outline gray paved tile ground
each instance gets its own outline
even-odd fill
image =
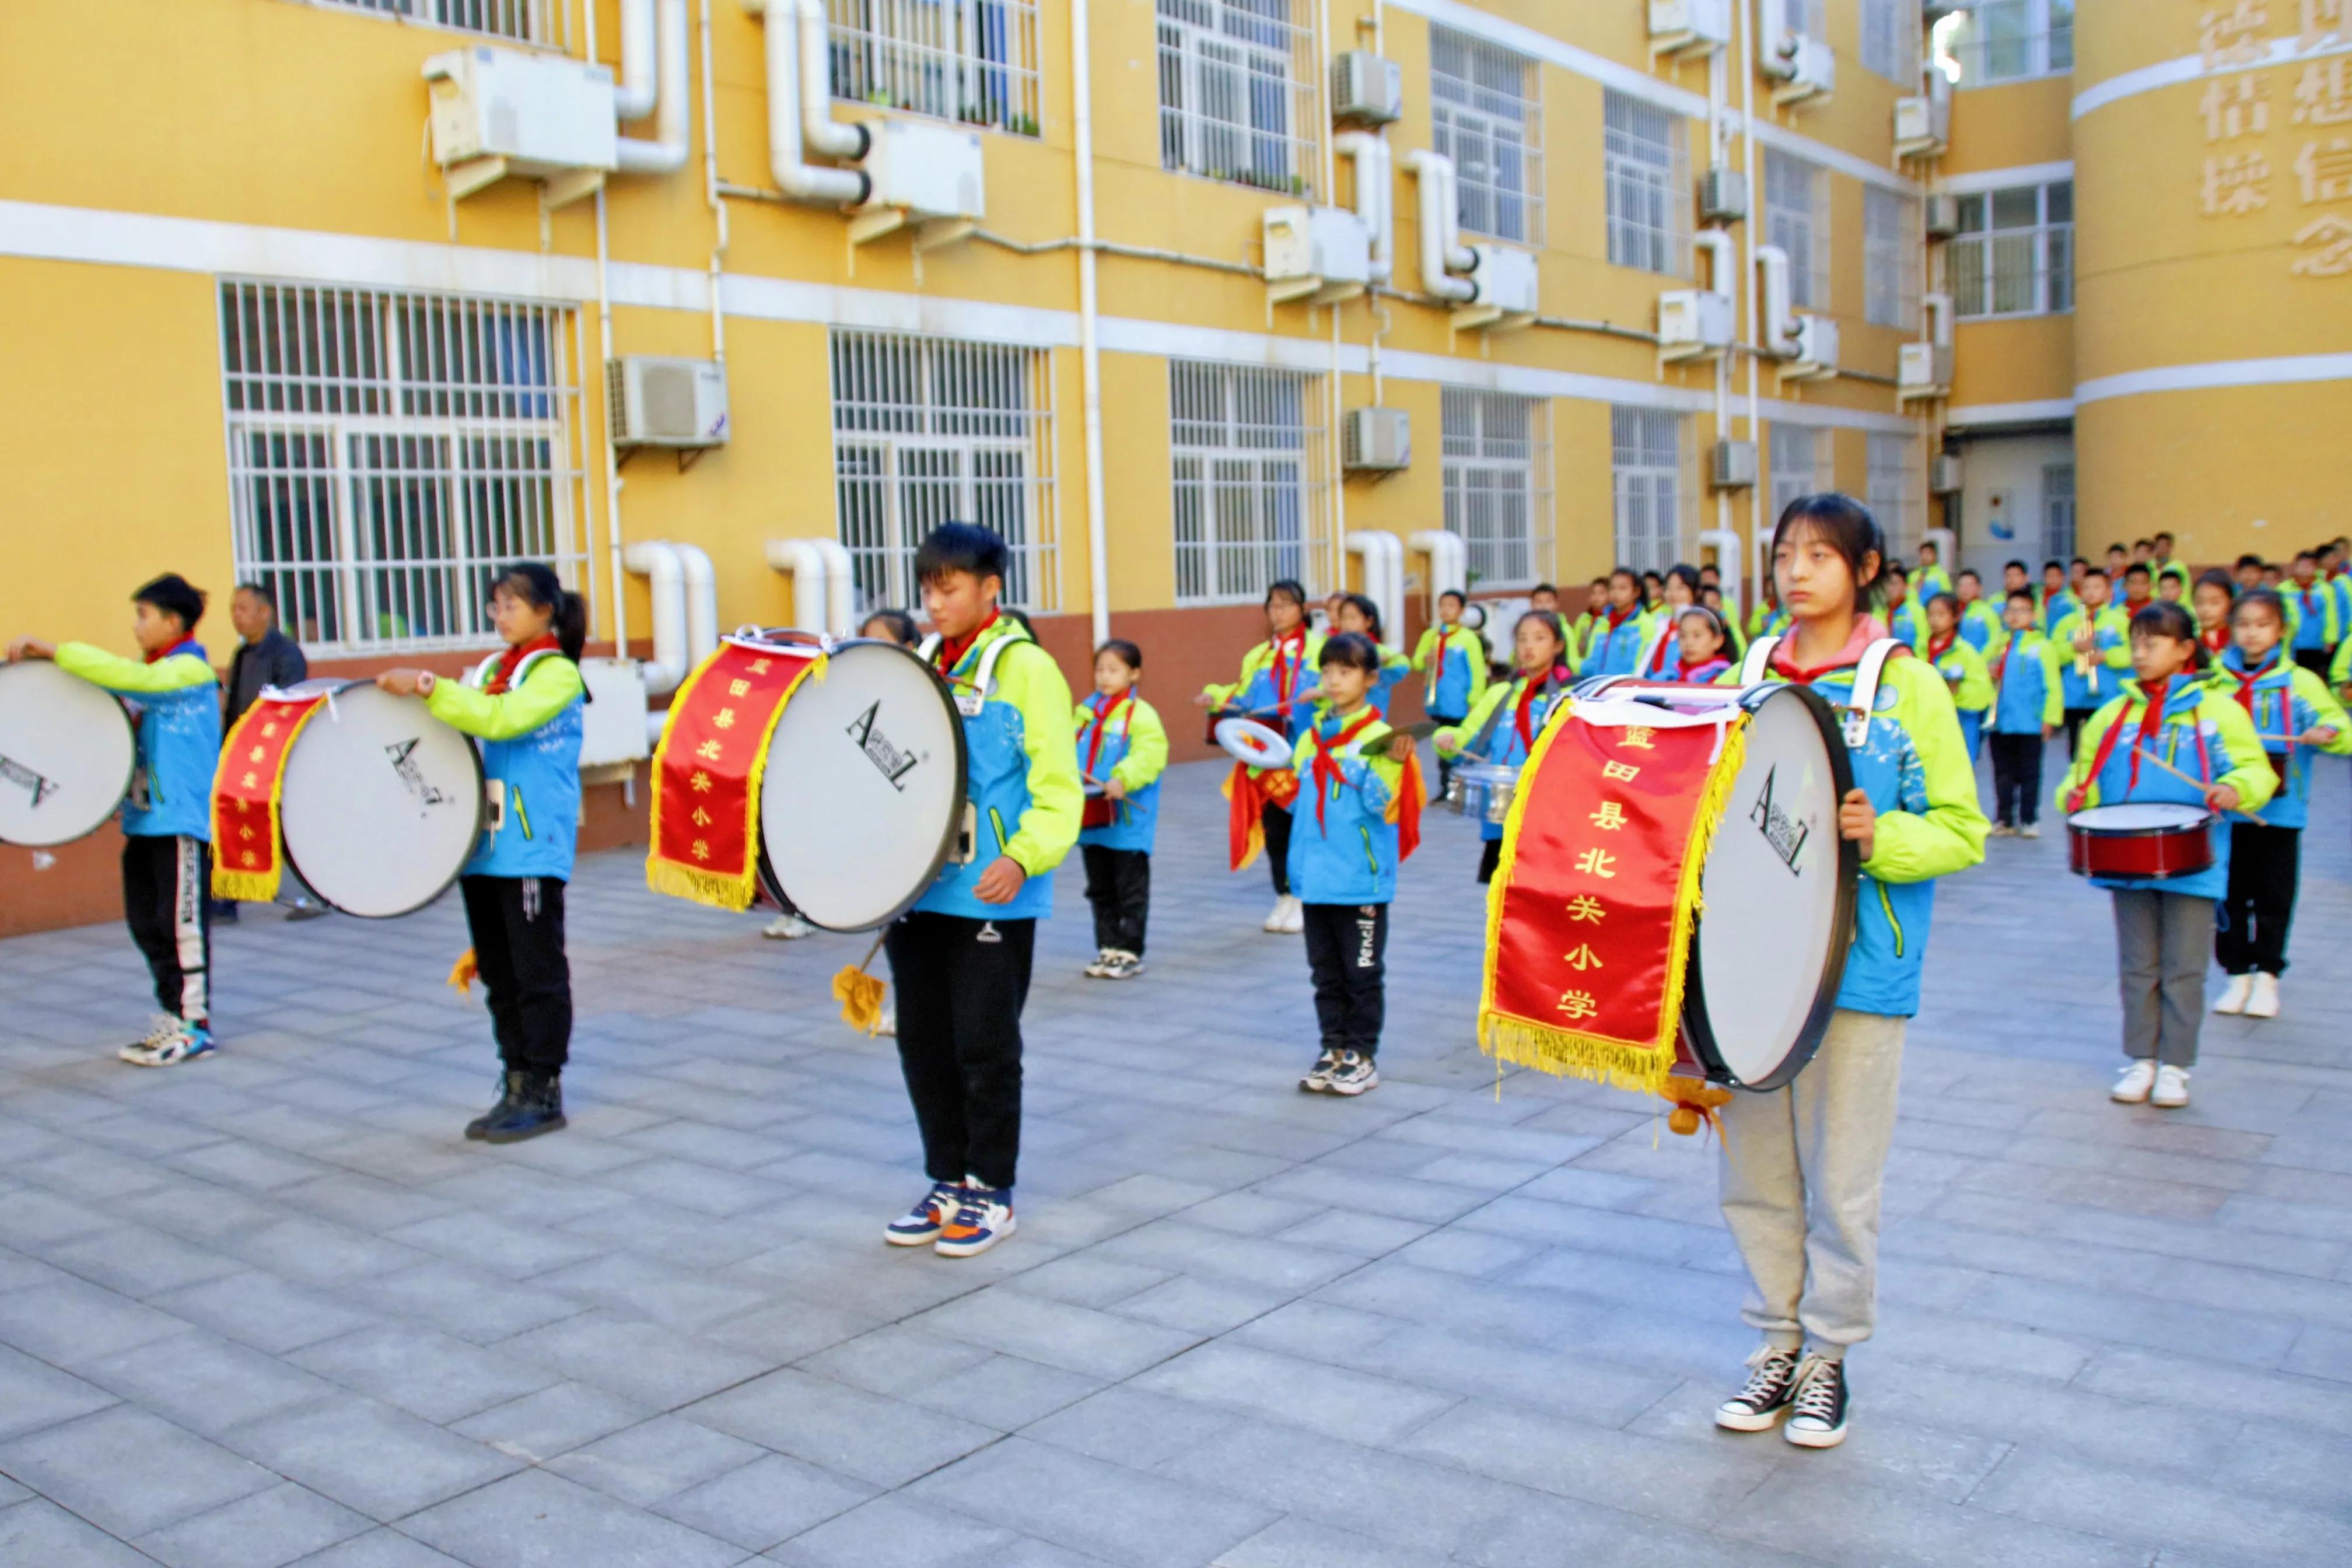
[[[502,1151],[458,1138],[492,1077],[483,1014],[440,984],[463,936],[454,901],[397,924],[253,919],[218,942],[222,1057],[179,1071],[139,1073],[110,1059],[142,1019],[142,973],[118,927],[0,943],[0,1563],[344,1568],[772,1563],[815,1568],[1669,1563],[2223,1565],[2352,1562],[2352,1017],[2343,775],[2327,769],[2283,1020],[2213,1024],[2194,1110],[2169,1115],[2105,1102],[2116,1025],[2105,900],[2063,874],[2061,841],[2008,842],[1942,896],[1887,1191],[1883,1332],[1856,1360],[1857,1430],[1832,1454],[1713,1432],[1706,1416],[1747,1351],[1737,1261],[1714,1215],[1712,1155],[1616,1093],[1495,1071],[1469,1047],[1480,917],[1466,826],[1437,817],[1397,914],[1384,1088],[1355,1103],[1297,1095],[1309,1010],[1298,941],[1259,934],[1264,881],[1223,876],[1213,769],[1187,768],[1171,787],[1148,978],[1121,987],[1080,979],[1087,932],[1075,866],[1065,873],[1031,1005],[1022,1233],[964,1264],[885,1249],[876,1232],[919,1187],[893,1053],[841,1027],[825,981],[861,942],[764,943],[757,924],[647,895],[631,854],[588,860],[571,905],[581,1011],[568,1133]]]

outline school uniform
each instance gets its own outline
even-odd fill
[[[1985,661],[1979,650],[1964,640],[1957,630],[1948,641],[1939,642],[1932,637],[1923,653],[1953,689],[1955,706],[1969,761],[1973,766],[1981,751],[1984,722],[1995,696]]]
[[[1454,750],[1458,760],[1516,767],[1525,764],[1555,705],[1566,696],[1569,683],[1565,668],[1556,667],[1540,677],[1517,676],[1512,680],[1492,685],[1462,725],[1436,734],[1441,755]],[[1481,818],[1480,830],[1483,845],[1477,881],[1489,884],[1497,867],[1504,825]]]
[[[1995,697],[1987,721],[1992,762],[1996,820],[2003,826],[2037,826],[2044,747],[2044,725],[2053,729],[2063,721],[2059,679],[2053,664],[2055,646],[2030,627],[2015,634],[1994,656],[1986,671]]]
[[[1923,651],[1926,645],[1927,633],[1924,612],[1917,608],[1920,601],[1915,597],[1907,597],[1903,604],[1895,607],[1886,618],[1887,634],[1916,654]]]
[[[2341,598],[2332,584],[2315,581],[2306,589],[2290,583],[2283,586],[2280,595],[2291,611],[2289,638],[2294,662],[2324,680],[2327,676],[2334,652],[2342,638],[2344,621]]]
[[[1918,567],[1913,574],[1912,580],[1916,590],[1916,598],[1923,605],[1938,593],[1954,593],[1952,578],[1939,563]]]
[[[1314,696],[1320,680],[1318,660],[1326,637],[1303,626],[1286,637],[1270,637],[1253,647],[1244,658],[1236,682],[1202,688],[1214,710],[1232,709],[1282,730],[1292,742],[1314,717]],[[1287,877],[1287,847],[1292,824],[1291,809],[1268,799],[1261,808],[1260,817],[1270,876],[1278,897],[1291,896]]]
[[[1086,875],[1086,895],[1093,911],[1097,949],[1143,956],[1150,899],[1150,855],[1154,846],[1161,777],[1169,758],[1166,731],[1156,710],[1130,689],[1112,698],[1096,692],[1076,706],[1075,752],[1084,774],[1105,783],[1116,780],[1127,793],[1121,801],[1089,796],[1085,802],[1078,842]]]
[[[1791,623],[1791,616],[1783,608],[1759,601],[1749,612],[1747,622],[1747,639],[1751,643],[1764,637],[1777,637],[1784,634]]]
[[[1368,704],[1384,720],[1388,717],[1390,703],[1395,691],[1413,670],[1412,658],[1402,651],[1377,644],[1380,657],[1380,668],[1367,694]]]
[[[1459,725],[1488,686],[1487,649],[1482,636],[1465,626],[1439,623],[1425,629],[1411,659],[1412,668],[1423,674],[1424,682],[1424,711],[1440,727]],[[1452,760],[1441,756],[1438,795],[1442,796],[1452,773]]]
[[[1656,616],[1637,608],[1620,615],[1613,612],[1595,625],[1575,668],[1579,675],[1587,678],[1607,675],[1631,675],[1635,673],[1654,636]]]
[[[1302,734],[1291,764],[1298,782],[1288,875],[1306,912],[1304,930],[1322,1047],[1327,1052],[1356,1051],[1367,1059],[1376,1057],[1384,1019],[1385,945],[1399,864],[1412,847],[1405,836],[1417,816],[1418,799],[1406,799],[1405,763],[1388,759],[1384,749],[1392,731],[1367,708],[1345,718],[1325,713]]]
[[[219,687],[204,648],[192,637],[143,659],[129,658],[82,642],[65,642],[55,649],[57,667],[137,704],[135,763],[131,787],[120,811],[125,924],[148,963],[158,1005],[169,1022],[186,1026],[173,1033],[181,1044],[162,1059],[173,1060],[211,1048],[209,999],[210,941],[210,803],[223,734]],[[161,1021],[149,1047],[166,1034]]]
[[[2037,590],[2037,605],[2036,625],[2045,637],[2054,637],[2057,626],[2083,607],[2079,596],[2069,589],[2062,589],[2053,594],[2043,590]]]
[[[2067,731],[2070,759],[2079,757],[2083,725],[2099,707],[2115,698],[2128,679],[2131,664],[2127,617],[2113,604],[2101,607],[2090,620],[2094,642],[2087,674],[2079,668],[2073,640],[2086,617],[2080,607],[2059,621],[2049,634],[2050,658],[2060,678],[2062,712]]]
[[[2298,886],[2300,833],[2308,822],[2310,780],[2315,753],[2352,754],[2352,721],[2324,680],[2275,648],[2263,666],[2250,670],[2242,653],[2233,646],[2225,651],[2213,675],[2213,685],[2247,711],[2277,778],[2275,794],[2253,813],[2260,821],[2233,820],[2230,828],[2230,862],[2223,899],[2217,913],[2216,956],[2225,973],[2233,976],[2257,973],[2278,977],[2287,967],[2285,952]],[[2294,743],[2294,739],[2315,728],[2333,729],[2336,738],[2317,748]]]
[[[1067,856],[1080,832],[1083,795],[1074,740],[1074,700],[1057,665],[1017,622],[994,614],[961,646],[929,638],[922,647],[957,694],[968,756],[967,796],[977,820],[972,859],[947,867],[908,913],[889,927],[885,941],[898,994],[898,1037],[902,1070],[920,1131],[927,1173],[936,1183],[975,1182],[1000,1192],[1014,1186],[1019,1146],[1023,1078],[1021,1017],[1031,979],[1036,923],[1052,913],[1052,870]],[[1027,878],[1009,903],[982,903],[974,891],[982,875],[1000,856],[1014,859]]]
[[[2000,609],[1988,600],[1980,598],[1963,605],[1958,628],[1960,637],[1988,659],[2009,635]]]
[[[2219,783],[2235,788],[2245,811],[2257,811],[2270,800],[2278,784],[2247,710],[2201,677],[2183,671],[2154,691],[2136,679],[2093,714],[2066,781],[2063,801],[2069,810],[2130,802],[2172,803],[2204,807],[2204,788]],[[2095,877],[2092,881],[2113,893],[2126,1056],[2186,1069],[2196,1062],[2205,969],[2215,928],[2215,905],[2227,890],[2233,831],[2226,816],[2211,826],[2215,865],[2200,873],[2161,879]],[[2147,763],[2150,755],[2201,782],[2195,784]]]

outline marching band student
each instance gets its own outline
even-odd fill
[[[1652,630],[1643,659],[1636,672],[1646,679],[1671,679],[1680,653],[1679,625],[1683,613],[1696,605],[1701,584],[1696,568],[1679,563],[1664,574],[1661,607],[1652,618]]]
[[[2259,554],[2243,553],[2234,562],[2234,574],[2239,590],[2242,592],[2263,586],[2264,562]]]
[[[1268,585],[1264,603],[1269,636],[1244,657],[1238,680],[1229,685],[1210,685],[1194,700],[1199,706],[1257,718],[1283,731],[1292,742],[1312,718],[1316,662],[1325,637],[1307,626],[1305,589],[1295,580],[1280,579]],[[1277,900],[1262,926],[1267,932],[1299,932],[1304,927],[1299,903],[1288,884],[1287,848],[1293,820],[1291,810],[1268,799],[1260,811],[1265,854]]]
[[[1529,590],[1530,607],[1559,613],[1558,592],[1554,584],[1543,583]]]
[[[1957,575],[1955,591],[1959,608],[1959,635],[1975,651],[1988,658],[2006,634],[2001,609],[1983,597],[1981,577],[1972,569],[1964,569]]]
[[[2196,1061],[2216,902],[2227,890],[2233,833],[2227,814],[2259,810],[2278,784],[2247,710],[2210,683],[2190,613],[2176,604],[2155,604],[2137,613],[2128,628],[2134,680],[2092,716],[2067,778],[2063,804],[2069,814],[2096,805],[2144,802],[2202,805],[2220,814],[2210,829],[2215,864],[2204,871],[2160,879],[2094,877],[2113,896],[2126,1064],[2110,1093],[2115,1101],[2175,1108],[2189,1104],[2189,1078]]]
[[[2322,677],[2281,655],[2286,610],[2269,591],[2258,590],[2239,600],[2233,615],[2234,640],[2218,662],[2214,683],[2247,710],[2278,779],[2275,794],[2255,812],[2258,821],[2231,824],[2227,884],[2216,927],[2216,955],[2230,981],[2213,1012],[2263,1018],[2275,1017],[2299,877],[2299,834],[2307,822],[2310,775],[2315,752],[2352,753],[2352,723]]]
[[[2050,634],[2053,658],[2060,672],[2062,701],[2071,759],[2078,755],[2082,728],[2087,718],[2119,690],[2125,671],[2132,667],[2127,618],[2108,603],[2109,583],[2104,571],[2087,569],[2079,586],[2080,606],[2059,622]]]
[[[1367,635],[1347,631],[1328,641],[1318,655],[1323,694],[1317,721],[1302,733],[1291,763],[1299,780],[1295,807],[1300,816],[1289,845],[1291,879],[1304,902],[1306,942],[1321,1042],[1319,1058],[1300,1082],[1301,1090],[1354,1096],[1379,1085],[1376,1059],[1384,1013],[1384,954],[1398,867],[1417,845],[1420,785],[1412,767],[1413,740],[1389,729],[1369,702],[1382,667],[1381,650]]]
[[[2231,612],[2238,589],[2228,573],[2212,568],[2200,575],[2189,601],[2199,627],[2199,640],[2211,659],[2218,659],[2231,644]]]
[[[1607,618],[1611,605],[1611,579],[1604,575],[1592,580],[1588,589],[1584,611],[1565,627],[1570,637],[1571,664],[1580,661],[1590,646],[1596,630]]]
[[[1085,782],[1100,784],[1101,795],[1086,800],[1078,842],[1086,875],[1086,896],[1093,910],[1098,956],[1084,972],[1090,976],[1121,981],[1141,974],[1160,784],[1169,757],[1166,731],[1155,710],[1134,690],[1140,679],[1142,654],[1134,642],[1111,638],[1097,651],[1094,661],[1095,692],[1076,709],[1076,751]]]
[[[2160,593],[2163,576],[2167,569],[2177,565],[2174,560],[2175,536],[2168,531],[2159,531],[2153,536],[2149,563],[2156,573]],[[2179,573],[2185,582],[2187,574],[2184,567]]]
[[[892,641],[909,648],[917,647],[921,640],[914,618],[903,610],[887,608],[871,612],[861,626],[858,635],[863,637]]]
[[[464,679],[440,679],[422,669],[397,668],[380,673],[375,684],[394,695],[422,695],[431,714],[480,742],[483,767],[499,800],[483,837],[462,869],[459,891],[502,1065],[499,1097],[488,1111],[466,1125],[466,1137],[501,1144],[534,1137],[566,1126],[561,1086],[574,1016],[565,939],[565,891],[573,868],[581,798],[579,766],[585,691],[578,663],[586,635],[585,604],[544,563],[526,561],[509,567],[495,580],[489,618],[507,648],[485,660]]]
[[[2157,594],[2159,598],[2186,605],[2189,602],[2190,587],[2187,570],[2176,563],[2159,569],[2157,577]]]
[[[2127,621],[2142,608],[2154,602],[2154,587],[2152,575],[2145,563],[2135,562],[2126,568],[2123,577],[2124,598],[2119,609]]]
[[[1677,657],[1667,679],[1691,684],[1711,684],[1730,668],[1730,632],[1727,622],[1716,609],[1700,604],[1683,611],[1676,623]]]
[[[1530,609],[1522,614],[1513,631],[1517,673],[1512,680],[1493,684],[1460,727],[1437,731],[1434,741],[1440,757],[1517,767],[1524,765],[1553,705],[1571,684],[1565,637],[1557,615]],[[1503,824],[1481,819],[1483,849],[1476,880],[1488,884],[1498,864]]]
[[[1857,918],[1835,1010],[1816,1057],[1789,1086],[1766,1093],[1738,1093],[1722,1108],[1721,1209],[1752,1281],[1743,1319],[1765,1335],[1743,1388],[1717,1409],[1716,1424],[1729,1430],[1765,1431],[1786,1417],[1785,1439],[1812,1448],[1842,1442],[1851,1411],[1843,1358],[1873,1331],[1881,1187],[1894,1124],[1906,1023],[1916,1011],[1937,879],[1979,863],[1986,828],[1947,685],[1925,661],[1897,650],[1882,666],[1866,741],[1852,748],[1854,786],[1839,805],[1838,828],[1862,858]],[[1852,498],[1832,494],[1796,499],[1782,514],[1773,538],[1773,565],[1794,629],[1770,651],[1767,678],[1807,683],[1834,705],[1850,706],[1864,654],[1887,633],[1868,608],[1885,558],[1885,537],[1868,511]]]
[[[1440,727],[1459,726],[1487,686],[1487,650],[1482,636],[1460,624],[1466,599],[1461,591],[1448,589],[1438,596],[1437,620],[1423,632],[1412,658],[1412,668],[1424,678],[1424,710]],[[1437,795],[1442,798],[1451,770],[1451,762],[1441,759]]]
[[[2341,602],[2333,586],[2317,579],[2318,562],[2315,551],[2298,551],[2291,565],[2292,584],[2284,592],[2284,608],[2290,615],[2292,655],[2294,662],[2324,681],[2343,630]]]
[[[2105,552],[2105,572],[2112,584],[2120,584],[2127,568],[2132,562],[2131,553],[2123,543],[2110,543]]]
[[[1923,653],[1951,689],[1969,762],[1973,764],[1980,752],[1984,722],[1996,697],[1981,654],[1961,636],[1960,602],[1954,594],[1938,593],[1928,601],[1927,612],[1928,637]]]
[[[1353,632],[1369,637],[1381,651],[1381,667],[1369,700],[1384,721],[1393,692],[1413,668],[1411,658],[1401,650],[1388,647],[1382,640],[1381,615],[1376,602],[1363,594],[1350,593],[1339,595],[1334,628],[1338,632]]]
[[[1917,548],[1916,575],[1916,596],[1924,603],[1937,594],[1954,592],[1955,584],[1939,562],[1939,548],[1932,540],[1922,542]]]
[[[2260,586],[2283,591],[2286,579],[2285,568],[2278,563],[2266,562],[2262,568]]]
[[[1923,648],[1926,636],[1924,618],[1909,595],[1906,573],[1899,563],[1888,563],[1882,568],[1881,585],[1886,614],[1885,622],[1889,635],[1916,653]]]
[[[1758,602],[1748,616],[1747,638],[1750,642],[1766,636],[1779,636],[1787,629],[1791,618],[1780,604],[1776,582],[1769,574],[1762,581]]]
[[[1664,607],[1664,574],[1653,569],[1643,573],[1641,578],[1643,608],[1645,614],[1654,614]]]
[[[1714,613],[1726,638],[1725,650],[1727,657],[1735,659],[1744,655],[1747,640],[1740,628],[1738,616],[1725,600],[1720,587],[1717,585],[1702,586],[1700,596],[1700,605]]]
[[[2031,591],[2021,586],[2010,593],[2004,609],[2008,638],[1997,647],[1987,672],[1995,697],[1988,722],[1991,752],[1996,820],[1990,831],[1992,836],[2039,837],[2038,815],[2045,743],[2061,722],[2060,684],[2053,665],[2052,645],[2032,626],[2034,609]]]
[[[1584,646],[1578,673],[1586,677],[1633,673],[1646,649],[1650,632],[1650,618],[1641,606],[1642,579],[1628,567],[1617,567],[1609,579],[1609,608]]]
[[[133,595],[133,637],[143,657],[136,661],[88,644],[19,637],[7,647],[7,662],[40,658],[139,705],[132,787],[120,808],[125,923],[150,967],[159,1012],[144,1038],[119,1049],[120,1059],[142,1067],[171,1066],[214,1051],[209,1009],[210,927],[210,821],[213,782],[222,741],[222,713],[217,679],[193,631],[205,612],[206,595],[174,573],[144,583]]]
[[[2060,622],[2080,606],[2079,597],[2073,590],[2074,582],[2064,563],[2053,560],[2044,563],[2042,588],[2038,604],[2037,625],[2045,637],[2051,635]],[[2077,557],[2076,565],[2085,564]]]
[[[1055,662],[997,604],[1009,558],[1003,539],[984,526],[951,521],[933,531],[918,550],[914,566],[935,638],[925,645],[938,670],[957,693],[969,757],[967,795],[979,820],[973,860],[948,868],[885,938],[898,992],[898,1035],[902,1070],[920,1132],[930,1190],[885,1231],[892,1246],[932,1244],[939,1256],[961,1258],[985,1251],[1017,1229],[1013,1201],[1022,1110],[1022,1014],[1029,988],[1037,922],[1052,913],[1052,871],[1066,856],[1080,832],[1082,796],[1073,731],[1074,700]]]

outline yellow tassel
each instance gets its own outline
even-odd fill
[[[216,899],[243,902],[267,903],[274,901],[280,885],[278,874],[227,870],[216,866],[213,869],[211,880],[212,895]]]
[[[475,950],[469,947],[457,960],[447,977],[446,984],[465,994],[469,994],[470,985],[478,974],[478,965]]]
[[[837,973],[832,983],[832,994],[842,1003],[842,1018],[851,1026],[869,1036],[874,1035],[879,1027],[886,988],[885,983],[856,966],[846,966]]]

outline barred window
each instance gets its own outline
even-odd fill
[[[852,559],[860,616],[875,608],[913,606],[920,594],[912,568],[915,552],[929,531],[948,521],[978,522],[1004,539],[1011,555],[1003,602],[1026,609],[1055,610],[1059,603],[1055,501],[1050,434],[1050,355],[1042,350],[884,332],[835,330],[830,342],[838,532]]]
[[[1318,40],[1304,0],[1156,0],[1161,165],[1297,196],[1312,194],[1319,161],[1315,127],[1321,121],[1317,99]]]
[[[2074,63],[2073,35],[2074,0],[1982,0],[1938,26],[1941,54],[1957,67],[1958,86],[1965,89],[2072,71]]]
[[[324,4],[418,20],[455,29],[520,40],[544,43],[556,42],[561,19],[551,0],[320,0]]]
[[[1769,426],[1769,498],[1771,512],[1768,522],[1774,524],[1790,503],[1802,497],[1835,490],[1832,430],[1779,420]]]
[[[1873,433],[1868,436],[1867,503],[1894,553],[1906,559],[1915,553],[1922,535],[1925,504],[1924,476],[1918,461],[1919,441],[1907,434]]]
[[[1551,573],[1549,410],[1544,399],[1447,386],[1442,393],[1442,476],[1444,528],[1465,540],[1470,583],[1482,587],[1527,586]]]
[[[2075,467],[2071,463],[2045,465],[2041,472],[2043,517],[2042,547],[2044,560],[2069,561],[2076,552]]]
[[[1864,68],[1900,85],[1906,92],[1916,91],[1921,61],[1923,9],[1916,0],[1861,0],[1860,32],[1860,59]]]
[[[1805,160],[1769,147],[1764,153],[1764,205],[1766,243],[1780,247],[1789,256],[1792,305],[1817,310],[1828,310],[1831,296],[1829,185],[1826,171]]]
[[[1958,198],[1959,234],[1946,248],[1957,314],[1962,318],[2057,313],[2072,310],[2074,225],[2071,180],[1965,195]]]
[[[1171,361],[1176,596],[1180,604],[1254,602],[1278,578],[1297,578],[1314,589],[1323,527],[1324,431],[1316,420],[1323,391],[1319,378],[1295,372],[1179,361]]]
[[[1664,570],[1680,560],[1685,510],[1695,503],[1695,485],[1685,470],[1685,416],[1669,410],[1619,406],[1612,409],[1613,511],[1617,562],[1638,571]]]
[[[836,99],[866,102],[1033,137],[1039,134],[1038,24],[1034,0],[829,0],[831,89]]]
[[[1920,291],[1922,237],[1917,203],[1907,196],[1874,186],[1864,187],[1865,316],[1871,323],[1912,331],[1917,324]]]
[[[1433,26],[1430,32],[1432,150],[1452,158],[1456,167],[1459,223],[1467,230],[1524,244],[1542,244],[1540,73],[1536,62],[1503,47],[1444,26]]]
[[[578,387],[567,350],[571,311],[499,300],[229,280],[219,290],[236,575],[272,588],[287,629],[316,652],[352,653],[485,646],[496,640],[485,609],[499,567],[523,560],[547,562],[584,592],[592,589],[575,524],[580,471],[572,437]]]
[[[1673,112],[1610,89],[1604,91],[1604,167],[1610,262],[1676,277],[1689,275],[1688,215],[1690,196],[1682,119]]]

